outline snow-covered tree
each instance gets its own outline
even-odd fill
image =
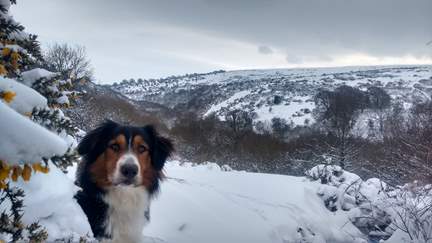
[[[47,237],[47,233],[37,222],[26,225],[22,222],[22,218],[25,213],[23,197],[25,192],[17,186],[16,181],[30,181],[33,173],[49,173],[50,166],[54,165],[64,170],[76,159],[74,148],[76,141],[74,137],[77,130],[63,114],[60,108],[69,106],[77,93],[72,91],[72,81],[66,77],[37,67],[43,62],[40,46],[35,35],[27,34],[22,25],[15,21],[9,11],[11,4],[15,4],[15,0],[0,0],[0,158],[0,241],[20,241],[43,242]]]

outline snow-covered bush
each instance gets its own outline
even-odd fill
[[[26,201],[33,201],[37,198],[50,198],[49,194],[43,196],[41,190],[48,191],[47,183],[33,182],[32,177],[38,177],[37,172],[47,173],[51,170],[58,170],[54,165],[65,171],[77,157],[73,151],[76,145],[75,134],[77,130],[59,108],[69,106],[72,100],[77,94],[72,91],[72,81],[66,77],[36,67],[42,62],[41,50],[36,36],[25,33],[23,26],[15,21],[8,11],[14,0],[0,0],[0,166],[0,241],[21,241],[42,242],[49,238],[48,232],[36,221],[40,218],[31,216],[47,210],[32,208],[32,204],[27,206]],[[63,180],[68,180],[64,174],[60,173],[56,180],[51,182],[58,186],[67,183]],[[47,209],[51,212],[47,216],[55,219],[59,227],[64,227],[52,209]],[[66,190],[62,195],[72,200],[73,190]],[[79,215],[79,211],[72,209],[75,214]],[[51,175],[47,178],[53,179]]]
[[[323,200],[326,207],[331,211],[343,210],[348,211],[351,223],[370,238],[376,240],[387,239],[392,236],[390,242],[420,242],[424,243],[431,242],[432,238],[432,185],[420,186],[411,183],[401,187],[393,187],[376,178],[371,178],[364,181],[357,175],[343,170],[340,166],[320,164],[305,172],[307,177],[314,181],[318,181],[322,184],[318,189],[317,193]]]
[[[409,184],[407,184],[388,193],[388,202],[386,205],[393,219],[392,226],[398,231],[398,234],[402,233],[404,239],[408,242],[428,243],[432,241],[432,185],[421,186],[416,182]]]

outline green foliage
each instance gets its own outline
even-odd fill
[[[61,156],[54,156],[49,159],[55,165],[59,168],[65,173],[67,172],[67,169],[68,167],[73,165],[73,162],[78,160],[79,156],[75,150],[76,149],[73,149],[69,148],[65,154]],[[46,163],[48,160],[48,159],[44,159]]]
[[[64,131],[68,134],[75,134],[78,130],[72,123],[70,119],[66,117],[64,117],[59,109],[55,109],[41,108],[35,107],[32,112],[31,119],[39,124],[43,125],[50,130],[55,132],[59,134]]]
[[[29,225],[25,226],[22,221],[23,212],[23,203],[24,191],[16,187],[12,188],[8,184],[5,189],[0,190],[0,205],[6,201],[10,202],[10,208],[9,212],[5,211],[1,213],[0,220],[0,233],[5,233],[11,235],[12,242],[24,241],[24,235],[27,235],[30,242],[43,242],[47,239],[48,235],[44,228],[39,225],[39,223],[35,222]]]

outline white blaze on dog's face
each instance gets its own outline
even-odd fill
[[[131,152],[127,152],[119,158],[116,164],[116,167],[113,175],[109,175],[113,185],[139,185],[141,181],[141,177],[139,173],[140,167],[137,156]]]
[[[150,151],[148,145],[140,134],[131,135],[127,134],[119,134],[109,141],[106,149],[96,160],[90,169],[93,175],[93,178],[97,185],[106,189],[113,186],[145,186],[149,188],[157,175],[158,172],[152,167]]]

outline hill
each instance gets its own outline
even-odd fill
[[[181,76],[175,76],[159,79],[142,79],[125,81],[109,86],[114,92],[118,92],[135,101],[149,101],[160,104],[180,112],[192,112],[204,117],[214,112],[223,119],[228,110],[239,109],[256,113],[255,121],[269,121],[274,117],[280,117],[299,125],[310,124],[313,120],[311,113],[314,107],[313,96],[320,89],[333,89],[344,84],[362,89],[366,89],[371,86],[382,87],[390,94],[394,101],[400,101],[409,104],[430,99],[432,92],[432,66],[373,66],[369,67],[351,67],[329,68],[257,70],[231,71],[228,72],[219,71],[203,74],[192,74]]]

